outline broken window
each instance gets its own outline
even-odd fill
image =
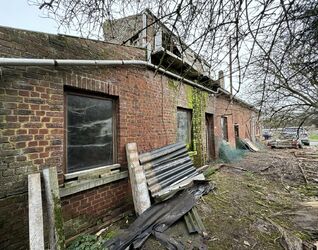
[[[186,144],[191,144],[191,139],[192,141],[191,135],[192,115],[192,111],[190,110],[179,108],[177,110],[177,142],[183,142]]]
[[[67,93],[66,97],[67,117],[67,158],[67,172],[73,172],[113,164],[114,158],[114,113],[113,111],[114,107],[113,100],[109,99],[70,93]]]
[[[222,139],[226,141],[228,141],[228,126],[227,117],[221,117],[221,123],[222,135]]]

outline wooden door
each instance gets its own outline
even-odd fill
[[[210,161],[214,159],[216,159],[215,151],[215,147],[214,130],[214,118],[213,114],[206,114],[206,143],[208,160]]]

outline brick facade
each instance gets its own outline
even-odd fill
[[[27,174],[39,171],[45,167],[56,166],[60,177],[65,173],[64,153],[65,141],[65,113],[64,100],[65,90],[69,89],[95,95],[114,98],[117,105],[117,157],[114,161],[120,163],[123,171],[126,167],[125,145],[129,142],[136,142],[141,153],[176,141],[176,107],[194,108],[189,92],[192,87],[169,78],[144,67],[132,66],[103,67],[2,67],[0,78],[0,141],[1,145],[0,182],[0,248],[22,249],[27,247]],[[22,31],[6,28],[0,28],[0,57],[68,58],[77,59],[136,59],[141,60],[145,58],[145,50],[76,38]],[[62,198],[63,213],[67,238],[75,235],[90,227],[106,221],[130,208],[132,204],[128,180],[124,179]],[[230,101],[225,97],[204,93],[200,123],[202,129],[194,136],[202,139],[201,151],[198,157],[204,162],[206,158],[205,131],[205,121],[204,116],[206,112],[214,115],[215,133],[217,138],[220,134],[220,117],[225,114],[232,114],[229,120],[229,140],[231,145],[235,145],[233,130],[234,123],[240,124],[240,136],[249,138],[247,130],[253,111],[235,102],[228,107]],[[60,178],[62,186],[64,178]]]

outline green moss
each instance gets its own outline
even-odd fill
[[[70,250],[101,250],[106,248],[103,245],[103,240],[99,238],[95,235],[81,235],[75,240],[74,240],[68,248]]]
[[[204,153],[203,146],[204,141],[203,138],[203,130],[205,127],[205,113],[208,96],[208,93],[197,88],[195,88],[189,85],[184,85],[185,89],[186,98],[187,104],[187,108],[192,110],[192,139],[191,143],[187,145],[188,150],[192,152],[190,157],[193,158],[194,163],[196,167],[202,166],[205,162],[206,157]],[[178,87],[174,81],[170,80],[168,83],[169,87],[174,90]]]
[[[310,140],[318,141],[318,134],[310,134],[309,137]]]
[[[179,88],[179,86],[178,82],[175,81],[170,79],[169,81],[168,79],[168,87],[175,92],[177,92]]]
[[[103,239],[106,240],[111,239],[117,236],[118,235],[118,231],[116,230],[109,230],[104,236],[103,234]]]
[[[309,184],[307,185],[302,185],[298,187],[299,192],[307,196],[318,196],[318,186],[316,185]]]
[[[308,234],[309,233],[298,231],[296,231],[294,234],[295,236],[299,238],[303,241],[310,241],[314,239]]]
[[[56,232],[58,236],[58,242],[57,249],[65,249],[64,243],[65,243],[64,233],[63,218],[62,213],[60,200],[58,197],[54,196],[53,195],[54,209],[54,214],[55,226]]]
[[[207,180],[210,176],[216,173],[217,169],[212,167],[211,165],[210,167],[203,172],[203,173],[206,179],[207,177]]]
[[[202,166],[205,162],[205,158],[206,158],[204,153],[203,146],[204,141],[203,138],[203,133],[205,118],[206,103],[207,103],[208,94],[205,92],[195,88],[193,88],[192,93],[192,107],[193,111],[192,116],[193,140],[193,147],[197,153],[194,157],[194,164],[197,166]]]
[[[187,103],[187,107],[191,109],[193,108],[193,92],[194,88],[192,86],[186,85],[185,84],[185,88]]]

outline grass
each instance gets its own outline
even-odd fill
[[[210,177],[217,187],[216,191],[205,196],[203,198],[207,206],[211,208],[212,212],[208,213],[200,212],[205,225],[210,235],[213,235],[214,241],[209,241],[209,249],[245,249],[244,240],[257,249],[282,249],[278,239],[281,235],[270,223],[266,222],[266,218],[272,218],[273,221],[290,230],[293,234],[298,236],[301,233],[303,237],[308,237],[307,233],[301,232],[296,229],[293,222],[289,216],[283,214],[285,211],[293,211],[297,206],[298,194],[292,195],[283,191],[281,184],[264,178],[256,174],[249,172],[239,175],[231,173],[217,172]],[[275,214],[281,214],[283,215],[273,216]]]
[[[107,229],[99,236],[94,235],[96,234],[85,234],[78,237],[70,243],[70,244],[67,248],[67,250],[105,250],[105,247],[103,246],[105,241],[110,239],[118,235],[119,233],[120,227],[125,224],[125,219],[127,222],[127,218],[123,218],[123,219],[119,221],[115,224],[113,224],[107,227]]]
[[[310,136],[309,134],[309,139],[314,141],[318,141],[318,134],[311,134]]]

